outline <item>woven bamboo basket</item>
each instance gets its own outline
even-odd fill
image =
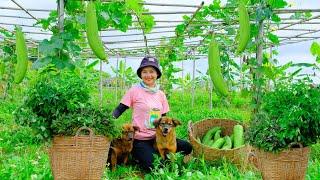
[[[110,140],[103,136],[95,136],[92,130],[86,127],[82,127],[77,131],[76,135],[72,137],[64,136],[58,136],[54,137],[52,146],[49,150],[50,161],[53,174],[55,180],[70,179],[101,179],[104,170],[106,166],[107,159],[110,146]],[[80,131],[87,130],[90,132],[89,135],[80,135]]]
[[[239,124],[244,125],[241,123],[233,120],[223,119],[207,119],[200,121],[193,124],[189,120],[188,127],[190,143],[191,143],[193,147],[193,155],[197,157],[204,157],[205,160],[211,161],[219,159],[223,157],[237,165],[247,164],[247,156],[250,150],[249,146],[245,145],[241,147],[228,150],[224,150],[212,148],[201,143],[197,140],[198,136],[200,138],[209,130],[213,127],[218,126],[222,127],[222,134],[223,136],[232,134],[234,125]]]
[[[257,159],[257,168],[262,172],[263,179],[268,180],[301,180],[305,179],[306,170],[308,165],[309,147],[301,147],[299,148],[292,148],[288,150],[285,150],[279,153],[274,153],[268,152],[254,148],[254,153]]]

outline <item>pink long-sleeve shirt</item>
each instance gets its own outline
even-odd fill
[[[133,109],[132,120],[134,126],[138,126],[140,129],[140,131],[137,131],[134,138],[140,140],[149,140],[155,138],[155,130],[152,122],[156,119],[161,117],[161,114],[167,113],[169,111],[169,107],[167,99],[164,93],[160,90],[155,93],[148,92],[143,88],[138,86],[134,86],[128,90],[126,94],[122,97],[121,103]]]

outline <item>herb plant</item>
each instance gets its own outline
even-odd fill
[[[250,144],[267,151],[279,151],[289,147],[293,144],[300,144],[305,147],[316,143],[320,136],[320,89],[312,86],[309,82],[304,81],[300,81],[295,83],[277,86],[274,91],[265,93],[262,100],[262,105],[259,111],[251,122],[247,137]]]
[[[85,126],[92,128],[96,134],[104,135],[112,137],[118,133],[111,118],[110,110],[101,110],[89,103],[89,87],[85,79],[84,79],[72,72],[65,71],[61,71],[58,73],[54,72],[50,72],[41,76],[35,84],[27,91],[27,95],[22,105],[14,112],[15,119],[18,124],[31,127],[34,131],[38,140],[45,140],[50,138],[54,135],[74,135],[78,128]]]

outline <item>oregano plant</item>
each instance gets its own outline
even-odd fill
[[[263,95],[261,107],[258,112],[250,123],[250,126],[248,130],[247,139],[250,144],[266,151],[279,151],[288,148],[293,144],[300,144],[304,147],[316,143],[320,137],[320,90],[318,87],[314,87],[310,81],[302,80],[292,83],[286,83],[278,84],[273,91],[268,92]]]

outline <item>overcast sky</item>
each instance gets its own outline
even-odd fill
[[[309,49],[313,41],[307,41],[307,42],[281,46],[277,48],[280,54],[276,57],[282,65],[283,64],[289,62],[289,61],[315,63],[315,58],[311,56]],[[56,9],[56,0],[15,0],[20,4],[27,9],[31,8],[36,9]],[[320,9],[320,0],[288,0],[289,4],[294,8],[305,8]],[[176,11],[194,11],[195,8],[170,7],[152,6],[146,6],[151,12]],[[199,5],[202,1],[190,0],[181,0],[177,1],[169,0],[145,0],[148,2],[158,3],[185,4]],[[12,23],[29,25],[34,23],[34,20],[18,19],[6,18],[0,17],[0,23]],[[154,15],[155,19],[168,20],[181,20],[183,15]],[[28,16],[22,11],[16,11],[0,9],[0,15],[13,15]],[[207,64],[206,60],[199,60],[196,64],[196,68],[203,72],[205,72],[207,68]],[[138,67],[140,58],[127,58],[128,65],[132,66],[135,70]],[[0,7],[18,7],[9,0],[0,0]],[[132,44],[106,45],[112,48],[113,47],[143,46],[143,43],[136,43]],[[43,18],[49,14],[45,12],[32,12],[32,15],[38,18]],[[33,35],[28,34],[28,38],[40,39],[47,38],[50,36],[42,35]],[[192,68],[192,64],[185,61],[185,70],[184,75],[187,72],[191,72]],[[308,27],[304,26],[304,27],[295,26],[294,28],[312,28],[320,30],[319,25],[311,25]],[[24,27],[23,31],[35,31],[40,29]],[[278,35],[292,35],[287,31],[278,32]],[[1,27],[5,27],[12,30],[12,26],[0,24]],[[115,67],[115,59],[110,59],[110,64]],[[121,34],[121,32],[106,32],[106,34]],[[125,40],[136,39],[138,37],[126,37]],[[167,23],[158,23],[157,26],[168,25]],[[320,36],[320,32],[312,34],[312,36]],[[108,38],[109,41],[116,41],[120,39],[116,39]],[[205,0],[205,4],[208,4],[213,1]],[[147,38],[153,38],[158,35],[151,35]],[[139,33],[139,31],[130,31],[130,33]],[[173,33],[169,34],[161,34],[168,36],[174,35]],[[106,67],[106,71],[110,71],[110,67]],[[311,73],[310,69],[304,70]],[[313,16],[319,14],[319,13],[313,13]],[[160,29],[155,31],[161,31],[166,29]],[[320,19],[314,21],[320,22]],[[294,34],[301,33],[302,32],[298,32]],[[320,82],[319,78],[316,79]],[[320,42],[319,38],[317,41]],[[153,45],[151,42],[149,44]]]

